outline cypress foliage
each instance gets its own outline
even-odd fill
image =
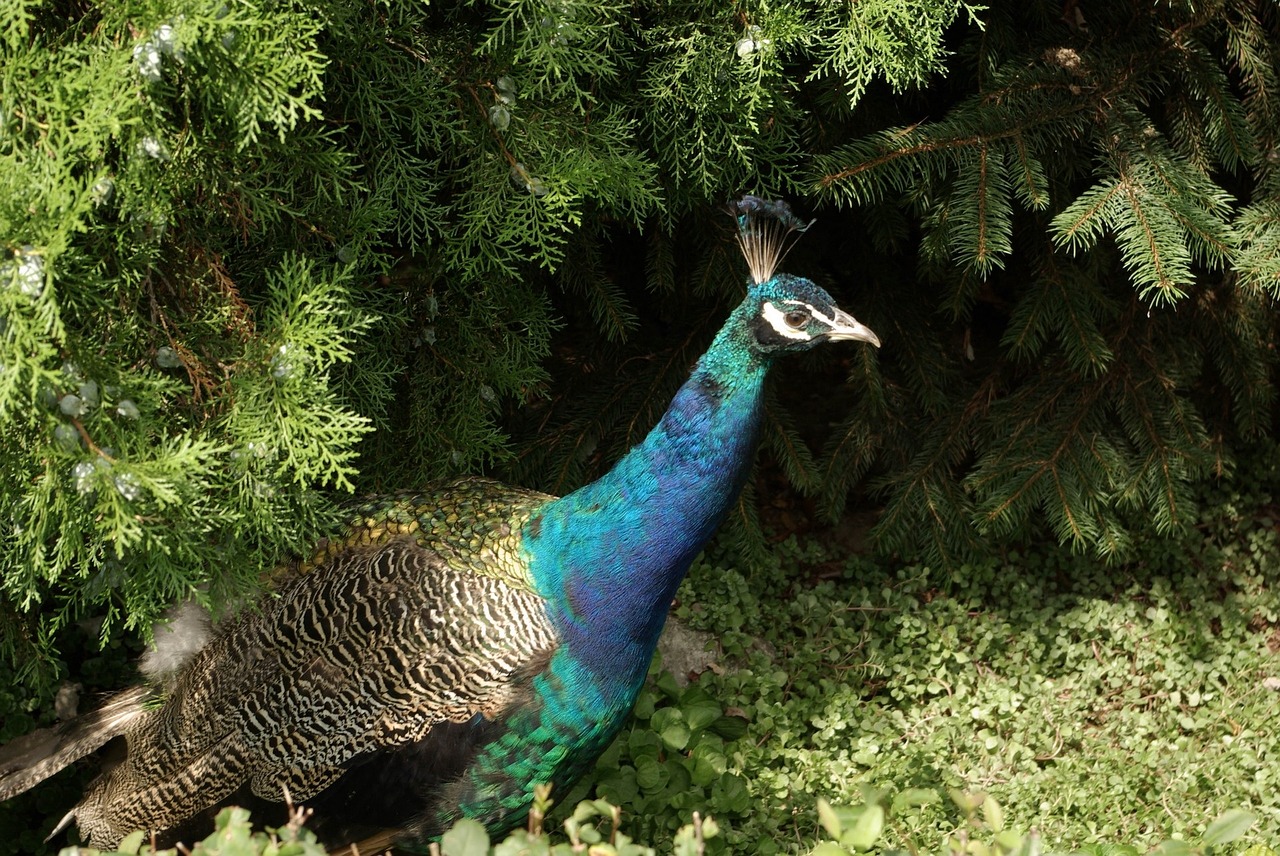
[[[714,4],[662,6],[516,0],[465,6],[388,3],[139,0],[127,3],[4,1],[0,11],[0,433],[0,521],[0,657],[43,696],[63,674],[57,635],[78,621],[105,640],[120,629],[143,630],[173,601],[192,596],[215,607],[247,592],[280,557],[301,550],[340,518],[335,506],[353,489],[390,489],[509,461],[519,406],[556,394],[544,367],[558,319],[572,318],[575,332],[598,331],[604,351],[635,339],[646,285],[682,311],[684,343],[635,374],[635,387],[582,397],[579,413],[596,421],[595,434],[545,406],[533,414],[562,423],[549,435],[581,451],[606,438],[610,449],[636,439],[655,418],[740,282],[735,260],[705,228],[689,239],[702,249],[695,265],[676,264],[675,231],[739,187],[798,190],[803,119],[788,58],[806,57],[813,77],[860,94],[880,72],[904,87],[941,68],[940,31],[958,14],[955,2],[862,4],[855,15],[819,5],[733,14]],[[601,457],[544,448],[513,471],[566,490],[592,475]],[[649,282],[621,277],[615,251],[643,229],[652,243]],[[791,472],[812,487],[812,460]],[[684,294],[692,270],[703,284]]]

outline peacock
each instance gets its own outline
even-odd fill
[[[794,232],[806,228],[784,204],[746,196],[734,204],[739,241],[751,272],[749,288],[652,431],[603,477],[561,498],[473,476],[359,503],[346,535],[321,544],[309,558],[281,571],[272,594],[212,628],[199,607],[179,614],[180,642],[159,647],[139,665],[146,680],[77,720],[16,740],[0,752],[0,799],[7,799],[113,740],[116,755],[52,834],[74,824],[93,847],[112,847],[134,829],[152,830],[162,844],[191,839],[221,806],[302,803],[313,809],[327,844],[359,843],[364,852],[402,840],[429,840],[459,817],[475,818],[497,835],[521,823],[541,782],[565,789],[592,765],[623,726],[642,686],[675,590],[738,496],[751,467],[761,425],[763,382],[776,358],[830,341],[853,340],[880,346],[877,337],[810,280],[775,271]]]

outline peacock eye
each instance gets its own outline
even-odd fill
[[[784,320],[786,324],[793,328],[801,328],[808,322],[809,318],[808,313],[798,310],[794,310],[784,315]]]

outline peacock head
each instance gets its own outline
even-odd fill
[[[736,220],[739,245],[748,264],[753,284],[740,310],[747,317],[752,348],[765,355],[789,351],[806,350],[826,341],[848,340],[863,341],[879,347],[879,339],[872,331],[838,306],[827,292],[808,279],[775,272],[798,233],[803,233],[811,224],[796,217],[785,202],[765,200],[754,196],[744,196],[733,204],[730,209]]]
[[[875,333],[837,305],[827,292],[809,280],[787,274],[778,274],[765,281],[752,286],[743,305],[755,349],[765,354],[805,350],[823,342],[844,340],[865,341],[879,348],[880,342]]]

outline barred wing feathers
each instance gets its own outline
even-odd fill
[[[164,705],[137,718],[127,731],[127,759],[96,781],[72,815],[92,843],[111,843],[134,828],[168,829],[240,792],[279,803],[286,788],[295,802],[311,800],[358,765],[425,742],[435,729],[465,742],[465,724],[498,721],[506,710],[527,700],[530,680],[549,660],[557,644],[541,598],[532,591],[521,568],[498,569],[493,557],[516,557],[519,519],[546,497],[482,482],[463,491],[470,536],[458,535],[456,493],[409,497],[375,507],[350,540],[326,546],[311,563],[281,585],[277,594],[223,626],[173,683]],[[477,573],[470,558],[486,558],[486,574]],[[500,513],[485,515],[481,503]]]

